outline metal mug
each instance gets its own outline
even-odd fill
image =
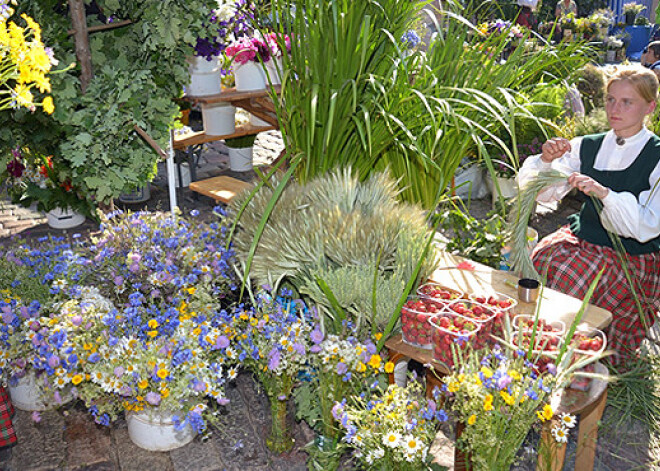
[[[536,280],[528,278],[523,278],[518,281],[518,297],[521,302],[530,303],[535,302],[538,298],[540,290],[540,282]]]

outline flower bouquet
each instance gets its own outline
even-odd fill
[[[83,197],[80,191],[73,186],[64,169],[58,163],[58,159],[51,156],[35,155],[28,149],[17,147],[12,150],[12,157],[8,162],[5,169],[0,175],[0,180],[4,181],[9,195],[13,203],[28,207],[35,202],[39,210],[47,212],[57,209],[70,209],[89,217],[93,217],[93,205]]]
[[[304,381],[295,391],[298,418],[305,419],[319,434],[317,442],[308,448],[311,460],[324,469],[335,469],[341,454],[340,431],[337,427],[332,411],[335,403],[351,395],[357,395],[386,380],[383,373],[392,373],[395,365],[391,362],[386,362],[377,351],[375,344],[369,340],[361,342],[354,336],[348,335],[344,338],[334,334],[326,336],[318,325],[309,333],[312,344],[309,357],[310,369]],[[351,326],[347,324],[347,331],[351,332]]]
[[[475,470],[508,469],[513,462],[517,452],[532,426],[536,423],[551,420],[554,414],[548,402],[552,381],[549,375],[537,376],[522,351],[503,350],[497,346],[479,358],[473,351],[465,361],[457,364],[454,374],[443,378],[443,389],[447,396],[449,406],[464,426],[456,445],[465,452]]]
[[[177,430],[189,426],[198,434],[207,430],[207,420],[215,421],[215,412],[208,406],[207,399],[211,397],[217,404],[224,405],[229,402],[224,393],[225,382],[236,377],[236,368],[229,366],[226,337],[219,327],[226,320],[213,304],[209,285],[183,289],[171,301],[143,304],[134,299],[131,306],[119,311],[115,310],[103,318],[103,331],[93,346],[100,361],[87,361],[86,375],[78,386],[78,394],[85,402],[98,424],[109,425],[121,411],[134,412],[149,411],[171,414]]]
[[[392,384],[384,393],[377,393],[370,396],[352,396],[336,403],[333,409],[334,417],[346,432],[343,440],[354,450],[354,454],[362,468],[369,470],[426,470],[432,457],[428,452],[436,432],[437,421],[447,421],[447,414],[439,408],[434,400],[425,399],[420,382],[412,381],[405,389]]]
[[[290,300],[290,292],[283,290],[282,296],[274,299],[267,291],[258,295],[255,308],[248,310],[238,310],[235,319],[235,328],[236,348],[242,360],[242,364],[248,367],[259,380],[271,404],[272,424],[271,433],[266,442],[268,447],[275,452],[283,452],[288,450],[294,445],[287,422],[287,405],[294,386],[294,381],[307,363],[307,357],[311,343],[309,334],[312,329],[312,324],[309,312],[301,301]]]
[[[207,224],[163,213],[125,213],[118,211],[102,217],[101,234],[93,240],[88,250],[88,257],[93,260],[93,270],[89,271],[88,283],[98,287],[119,309],[154,303],[167,302],[183,288],[194,288],[197,284],[208,283],[219,301],[229,304],[232,300],[232,294],[237,288],[232,266],[234,254],[232,249],[228,248],[225,238],[226,226],[216,223]],[[194,210],[192,217],[198,215]]]

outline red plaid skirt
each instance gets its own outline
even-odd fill
[[[631,357],[640,345],[647,330],[655,323],[656,314],[660,306],[660,252],[635,256],[627,255],[627,268],[633,282],[637,296],[643,307],[643,315],[641,316],[618,255],[612,248],[592,244],[580,239],[571,232],[568,226],[564,226],[554,233],[543,239],[534,250],[532,257],[534,265],[539,273],[543,274],[547,267],[547,286],[556,290],[580,299],[584,298],[589,287],[601,269],[606,267],[590,302],[613,313],[613,321],[609,328],[608,339],[608,347],[614,349],[618,358],[613,359],[615,363]]]
[[[8,394],[4,387],[0,386],[0,448],[13,445],[15,444],[17,440],[11,419],[14,414],[14,409]]]

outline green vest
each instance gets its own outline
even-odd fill
[[[594,169],[594,161],[606,134],[599,134],[584,137],[581,144],[580,155],[580,173],[589,176],[604,186],[616,192],[629,192],[638,198],[641,192],[650,190],[649,177],[660,160],[660,137],[653,135],[643,148],[640,154],[629,167],[622,170],[610,170],[606,171]],[[599,215],[591,198],[587,198],[579,213],[569,216],[570,227],[573,233],[583,240],[602,246],[613,247],[612,240],[602,224]],[[642,244],[637,239],[619,236],[628,255],[639,255],[660,251],[660,236]]]

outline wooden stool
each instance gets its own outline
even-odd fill
[[[589,390],[584,392],[570,389],[564,390],[562,394],[553,398],[551,404],[555,413],[555,419],[545,423],[542,430],[537,467],[537,471],[544,471],[549,469],[553,471],[559,471],[563,469],[566,447],[566,443],[557,443],[551,433],[552,428],[559,424],[559,414],[568,413],[579,417],[578,439],[575,466],[575,471],[592,471],[594,466],[599,421],[602,417],[607,402],[607,379],[592,379]],[[608,369],[600,363],[595,363],[595,373],[608,377]]]
[[[426,366],[426,396],[430,399],[432,396],[433,387],[441,385],[440,377],[450,374],[450,370],[442,363],[435,361],[432,357],[432,351],[418,348],[403,342],[401,333],[391,338],[384,343],[388,351],[388,360],[395,364],[399,361],[406,358],[414,360]],[[389,384],[394,384],[394,373],[388,373]]]
[[[208,179],[192,182],[189,187],[191,190],[212,198],[220,202],[227,204],[239,193],[253,186],[252,184],[227,176],[219,176]]]

